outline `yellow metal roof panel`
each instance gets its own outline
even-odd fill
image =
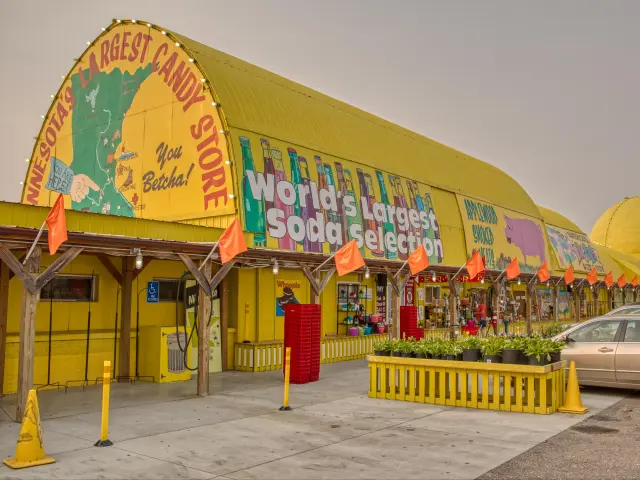
[[[440,188],[469,196],[539,218],[540,214],[527,192],[514,180],[498,168],[335,99],[176,33],[171,33],[191,52],[205,72],[220,103],[224,118],[231,131],[235,128],[245,130],[302,146],[318,152],[381,169]]]

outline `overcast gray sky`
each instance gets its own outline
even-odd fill
[[[0,200],[18,201],[29,155],[52,93],[84,48],[114,17],[144,19],[163,26],[330,95],[493,164],[513,176],[538,203],[563,213],[588,232],[600,213],[621,198],[640,194],[640,162],[636,145],[640,130],[640,0],[529,0],[451,0],[433,1],[313,0],[268,1],[160,0],[56,1],[0,0],[0,30],[2,70],[0,74],[0,142],[5,146],[0,162]]]

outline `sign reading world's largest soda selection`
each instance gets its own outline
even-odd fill
[[[234,213],[231,177],[225,136],[220,133],[221,123],[207,86],[196,64],[180,46],[161,31],[141,24],[122,23],[113,25],[88,48],[61,87],[44,122],[33,153],[24,187],[22,202],[34,205],[50,205],[62,192],[66,208],[123,216],[175,220]]]
[[[234,137],[234,151],[241,152],[241,165],[236,155],[240,178],[245,230],[254,233],[255,246],[327,254],[334,252],[350,240],[356,240],[364,256],[404,260],[419,245],[424,245],[431,264],[441,263],[444,255],[440,232],[429,186],[356,163],[329,158],[325,155],[282,142],[248,133]]]

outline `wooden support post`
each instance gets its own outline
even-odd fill
[[[392,338],[400,338],[400,296],[396,288],[392,288],[391,295],[392,293],[391,311],[391,315],[392,323],[390,332]]]
[[[581,302],[582,292],[582,286],[578,286],[574,289],[574,293],[575,297],[574,299],[575,303],[576,318],[576,322],[581,322],[581,308],[582,300]]]
[[[22,296],[22,307],[20,323],[20,334],[18,376],[16,414],[15,422],[21,422],[23,418],[29,390],[33,389],[34,369],[34,364],[35,324],[36,310],[40,295],[40,290],[32,291],[24,284]],[[37,246],[33,249],[32,254],[25,266],[25,275],[29,275],[35,284],[35,279],[39,272],[41,255],[41,248]]]
[[[228,329],[229,307],[229,283],[227,278],[224,278],[220,284],[219,294],[220,302],[221,346],[222,366],[222,370],[225,371],[229,369],[228,362]],[[233,344],[230,348],[234,348]]]
[[[122,278],[122,287],[121,310],[120,320],[121,322],[119,348],[120,352],[119,356],[118,373],[119,381],[124,382],[128,381],[130,376],[130,345],[131,323],[131,313],[133,290],[133,258],[129,257],[123,257],[122,262],[123,267]]]
[[[209,396],[209,332],[208,325],[211,315],[211,292],[200,287],[198,295],[198,317],[197,321],[198,333],[198,363],[197,386],[197,394],[200,396]],[[199,269],[208,281],[211,277],[211,264],[209,260]]]
[[[533,333],[532,326],[532,318],[534,314],[534,309],[533,307],[535,298],[535,294],[536,284],[528,284],[526,290],[526,316],[527,334],[530,335]]]
[[[0,396],[4,393],[3,387],[4,381],[5,359],[7,335],[8,313],[9,288],[10,270],[6,264],[0,260]]]
[[[449,299],[448,297],[449,305],[449,335],[450,339],[455,339],[455,324],[457,317],[457,303],[456,301],[458,297],[457,285],[457,281],[456,276],[449,274],[451,275],[447,275],[449,290]]]

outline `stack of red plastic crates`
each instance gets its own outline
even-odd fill
[[[400,338],[408,338],[413,337],[416,339],[422,339],[424,336],[424,330],[418,326],[418,311],[416,306],[400,306]]]
[[[291,348],[291,359],[290,384],[302,384],[318,380],[320,368],[320,330],[321,312],[320,305],[288,304],[285,308],[285,331],[284,340],[285,354],[287,346]],[[283,370],[286,365],[283,360]]]

